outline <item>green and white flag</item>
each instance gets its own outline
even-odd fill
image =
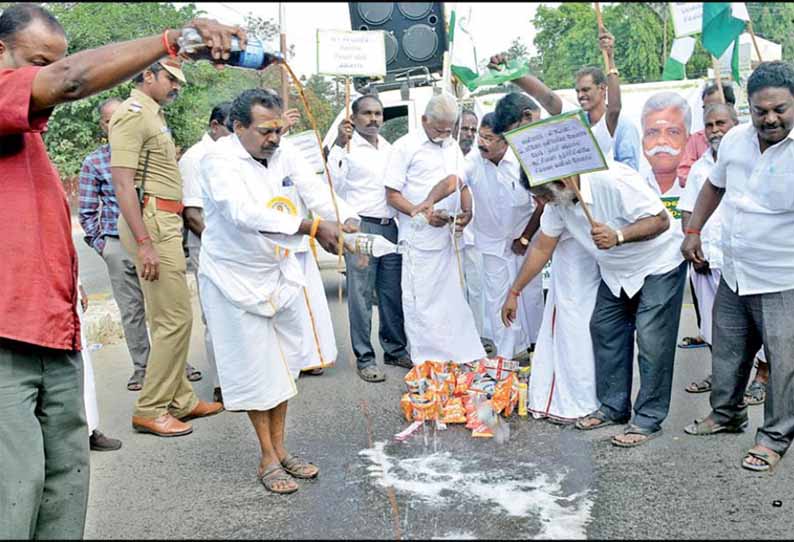
[[[663,69],[662,80],[680,80],[685,79],[685,67],[693,53],[696,39],[692,37],[681,37],[674,40],[670,54]]]
[[[744,30],[749,17],[746,7],[744,3],[709,2],[703,2],[702,34],[701,39],[704,48],[716,58],[720,58],[733,42],[737,43],[733,50],[738,51],[738,39]]]
[[[468,25],[471,20],[471,7],[469,7],[468,14],[460,17],[455,7],[451,11],[449,29],[449,44],[451,72],[469,91],[473,91],[482,86],[498,85],[520,77],[529,73],[528,61],[524,58],[508,60],[506,67],[501,70],[487,70],[480,74],[478,67],[478,60],[474,41],[468,29]]]

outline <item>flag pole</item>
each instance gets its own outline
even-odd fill
[[[602,16],[599,2],[594,2],[594,5],[597,21],[599,33],[601,33],[606,30],[603,24]],[[602,53],[605,67],[608,72],[611,69],[609,63],[608,55],[606,51],[602,49]]]
[[[751,36],[752,42],[755,50],[758,57],[759,63],[763,62],[762,57],[758,43],[757,44],[756,36],[753,30],[752,22],[749,18],[749,12],[748,14],[747,29]]]
[[[280,44],[280,50],[286,61],[287,55],[286,22],[286,9],[282,2],[278,2],[279,12],[279,22]],[[289,77],[285,69],[281,69],[281,94],[282,106],[284,111],[288,110],[289,92]]]
[[[715,83],[718,89],[718,93],[720,101],[724,104],[726,103],[723,91],[723,88],[721,80],[720,67],[718,59],[715,56],[711,55],[714,73]]]
[[[346,75],[345,80],[345,120],[350,122],[350,106],[351,98],[350,81],[350,77]],[[352,137],[347,140],[347,152],[350,153],[350,144]]]

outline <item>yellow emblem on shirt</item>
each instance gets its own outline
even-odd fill
[[[276,196],[267,203],[267,207],[277,211],[286,213],[293,216],[297,216],[297,208],[293,202],[289,198],[282,196]],[[276,245],[276,257],[280,257],[282,247]],[[284,257],[289,256],[289,249],[284,249]]]

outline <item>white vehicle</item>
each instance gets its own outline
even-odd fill
[[[438,87],[428,85],[410,88],[408,95],[398,89],[377,93],[384,107],[384,124],[380,134],[391,143],[411,130],[421,129],[421,118],[426,105]],[[622,112],[640,131],[640,119],[642,106],[651,95],[661,91],[674,91],[686,98],[692,109],[692,132],[703,129],[701,92],[708,81],[698,80],[670,81],[621,85]],[[505,93],[495,93],[482,96],[463,98],[464,106],[473,109],[479,118],[494,110],[497,102]],[[340,111],[323,139],[323,146],[331,150],[336,138],[339,125],[345,117],[345,111]],[[320,250],[320,269],[337,268],[337,256]],[[555,91],[564,100],[573,104],[577,103],[575,89],[563,89]],[[745,102],[739,88],[733,87],[738,91],[737,100],[741,103]],[[644,157],[641,158],[640,170],[647,166]],[[746,106],[737,106],[740,114],[746,111]],[[317,173],[322,175],[325,181],[325,174],[320,169]],[[542,116],[549,116],[544,111]],[[316,152],[316,142],[313,152]],[[354,95],[351,100],[359,96]]]

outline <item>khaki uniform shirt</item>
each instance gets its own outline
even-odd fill
[[[144,188],[145,193],[165,199],[182,201],[182,182],[176,159],[176,148],[161,108],[153,99],[135,88],[128,99],[121,104],[112,117],[109,127],[109,142],[111,150],[111,167],[124,167],[136,170],[135,179],[135,187],[140,187],[143,180],[144,167],[148,151],[149,156]]]

